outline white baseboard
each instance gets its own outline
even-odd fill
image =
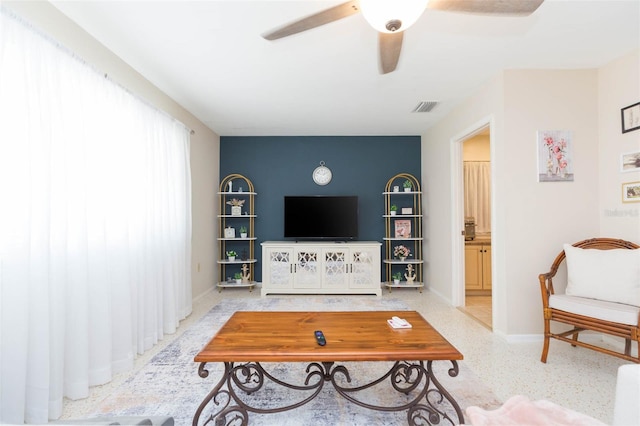
[[[503,339],[509,343],[522,343],[543,342],[543,334],[520,334],[508,335],[498,331],[494,331],[494,334]]]

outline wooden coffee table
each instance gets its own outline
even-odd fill
[[[331,383],[337,392],[351,402],[370,409],[385,411],[407,411],[408,424],[441,424],[443,420],[455,425],[464,423],[462,412],[458,404],[435,377],[432,368],[433,361],[449,361],[453,366],[447,371],[452,378],[458,375],[457,360],[462,360],[464,356],[430,325],[419,313],[412,311],[303,312],[236,312],[202,350],[195,356],[194,361],[199,363],[199,375],[205,379],[208,375],[206,364],[210,362],[223,362],[225,371],[219,381],[198,407],[193,419],[193,425],[213,423],[225,425],[231,418],[242,419],[242,424],[248,423],[248,413],[275,413],[299,407],[316,398],[325,383]],[[252,406],[243,399],[243,395],[255,393],[263,387],[265,380],[270,380],[277,385],[306,392],[305,397],[283,407],[268,408]],[[341,384],[351,380],[346,367],[336,362],[393,361],[393,366],[381,376],[362,386],[352,387]],[[362,401],[356,397],[357,392],[380,385],[390,386],[388,392],[398,392],[412,396],[407,402],[392,406],[377,406]],[[301,384],[291,384],[271,375],[260,363],[277,363],[292,362],[309,363],[306,367],[306,380]],[[406,319],[413,327],[408,329],[393,329],[386,321],[394,316]],[[317,345],[314,330],[322,330],[326,339],[326,346]],[[205,408],[212,413],[203,416]]]

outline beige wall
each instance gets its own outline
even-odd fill
[[[49,3],[40,1],[5,1],[3,4],[72,51],[81,58],[109,76],[112,80],[179,120],[195,132],[191,137],[192,205],[193,230],[192,247],[192,294],[196,297],[211,289],[216,279],[215,263],[212,259],[217,259],[217,247],[215,234],[216,198],[218,176],[219,136],[192,115],[74,23]]]
[[[632,151],[638,140],[619,135],[619,108],[638,100],[638,52],[597,70],[507,70],[461,105],[423,136],[423,185],[427,193],[425,208],[427,215],[425,226],[429,247],[427,253],[429,287],[446,297],[451,297],[452,262],[452,240],[459,237],[451,225],[450,213],[453,197],[451,193],[451,143],[485,116],[493,119],[491,157],[494,174],[494,225],[493,240],[494,264],[493,285],[495,302],[494,327],[497,333],[516,338],[543,332],[537,274],[546,271],[564,242],[572,242],[595,236],[615,236],[640,242],[637,217],[609,217],[603,214],[603,210],[617,207],[633,211],[634,207],[621,207],[619,201],[620,179],[618,156],[622,150]],[[537,183],[537,174],[536,130],[569,130],[573,131],[574,182]],[[613,148],[614,153],[602,153]]]
[[[542,321],[539,288],[537,282],[538,274],[546,271],[565,242],[573,242],[598,235],[598,177],[597,70],[561,71],[537,71],[510,71],[505,73],[505,138],[500,146],[505,152],[505,181],[503,199],[506,204],[505,226],[504,243],[506,250],[504,269],[507,314],[506,334],[540,333]],[[536,130],[571,130],[573,137],[573,158],[574,182],[537,182],[537,153]]]
[[[600,176],[599,183],[600,203],[599,214],[601,235],[630,240],[640,244],[640,203],[622,203],[621,186],[623,182],[640,182],[640,171],[620,173],[620,153],[640,152],[640,130],[625,133],[621,133],[621,108],[640,102],[640,50],[637,50],[599,69],[598,103],[599,111],[599,164]]]

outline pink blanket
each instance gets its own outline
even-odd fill
[[[530,401],[526,396],[519,395],[510,398],[499,409],[488,411],[475,406],[468,407],[466,411],[467,423],[474,426],[510,426],[514,425],[541,426],[601,426],[605,424],[593,418],[572,410],[564,408],[547,400]]]

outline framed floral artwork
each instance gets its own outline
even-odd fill
[[[572,135],[571,131],[563,130],[545,130],[537,132],[538,166],[538,182],[565,182],[574,180],[572,148]]]
[[[622,202],[627,203],[640,202],[640,180],[635,182],[628,182],[622,184]]]
[[[631,131],[640,129],[640,102],[621,109],[622,134]]]
[[[395,238],[411,238],[411,220],[395,220]]]

